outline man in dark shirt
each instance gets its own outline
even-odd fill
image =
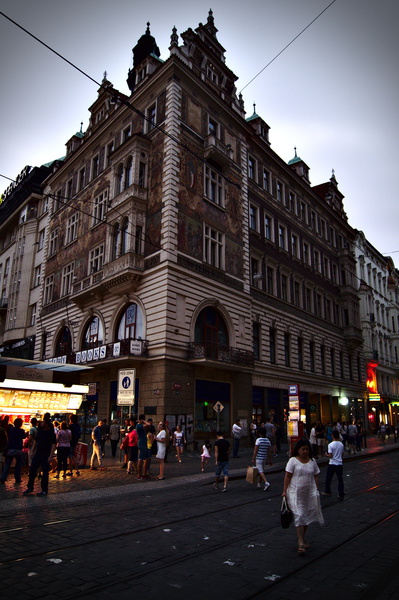
[[[224,486],[222,490],[223,492],[227,492],[227,486],[229,471],[229,466],[230,444],[227,440],[224,439],[221,431],[217,431],[217,439],[214,445],[215,463],[216,466],[215,471],[215,477],[216,475],[214,486],[213,484],[214,489],[218,489],[219,479],[222,472],[224,477]]]
[[[53,426],[50,420],[46,419],[40,422],[32,451],[34,453],[29,471],[29,476],[27,488],[22,495],[28,495],[33,492],[35,479],[37,472],[40,466],[42,471],[41,486],[41,491],[36,495],[40,497],[47,496],[48,492],[48,485],[50,465],[52,461],[56,446],[56,438]]]

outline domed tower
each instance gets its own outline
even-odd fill
[[[150,32],[150,23],[148,22],[145,34],[141,36],[133,50],[133,68],[129,70],[127,81],[129,88],[132,93],[139,83],[143,81],[160,66],[163,61],[160,58],[160,51],[155,39]]]

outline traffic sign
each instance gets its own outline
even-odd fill
[[[118,383],[117,406],[130,406],[134,405],[135,397],[135,369],[120,369],[118,372]]]
[[[213,407],[214,410],[219,413],[224,409],[224,407],[221,403],[220,401],[217,401]]]

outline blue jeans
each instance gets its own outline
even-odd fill
[[[337,475],[338,483],[338,494],[340,498],[344,498],[344,493],[343,470],[343,465],[333,465],[329,464],[327,468],[325,487],[325,491],[327,494],[331,494],[331,482],[335,473]]]
[[[238,456],[239,445],[240,443],[240,438],[234,438],[233,445],[233,458]]]
[[[13,456],[6,455],[5,465],[2,474],[0,478],[3,482],[7,480],[8,474],[13,460],[15,457],[15,464],[14,473],[15,481],[17,482],[21,481],[21,470],[22,454]]]

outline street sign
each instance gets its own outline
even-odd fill
[[[214,410],[219,413],[224,409],[224,406],[219,402],[221,401],[217,401],[213,407]]]
[[[134,405],[135,397],[135,369],[120,369],[118,372],[118,381],[117,406],[130,406]]]

